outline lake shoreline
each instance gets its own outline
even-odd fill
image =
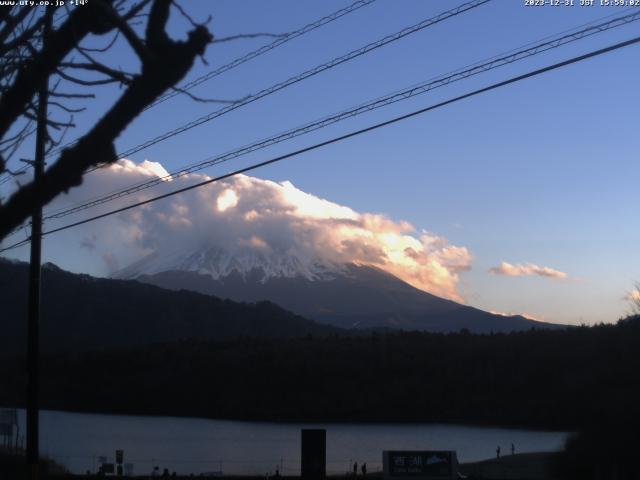
[[[498,444],[505,453],[513,443],[518,453],[562,450],[569,433],[546,432],[466,425],[423,423],[285,423],[203,419],[195,417],[165,417],[78,413],[44,410],[40,414],[40,452],[75,473],[97,472],[101,458],[113,464],[116,450],[124,450],[124,463],[133,463],[135,475],[148,474],[156,467],[180,474],[222,472],[225,476],[274,474],[277,466],[282,476],[300,474],[300,430],[307,428],[326,428],[327,475],[342,475],[351,471],[353,463],[366,463],[370,474],[382,469],[382,451],[387,450],[456,450],[460,462],[467,463],[492,457]],[[24,410],[18,410],[18,419],[21,433],[25,431],[26,417]]]
[[[158,414],[141,411],[124,411],[106,410],[102,411],[94,410],[69,409],[62,407],[52,407],[44,406],[41,410],[87,415],[129,416],[153,418],[166,418],[240,422],[281,425],[301,424],[318,425],[326,424],[345,425],[361,425],[368,424],[391,425],[437,425],[468,426],[482,428],[492,428],[557,433],[572,433],[565,429],[525,424],[496,423],[468,420],[420,420],[364,418],[352,419],[326,418],[278,418],[246,417],[236,417],[232,416],[224,417],[195,416],[186,414],[174,413],[164,413]],[[0,407],[12,409],[25,410],[24,406],[9,405]]]
[[[476,462],[460,463],[458,471],[464,475],[477,478],[498,479],[503,479],[507,478],[512,480],[536,478],[542,480],[555,478],[554,472],[557,459],[559,454],[555,452],[533,452],[521,454],[509,455],[498,458],[485,459]],[[104,478],[97,474],[86,475],[86,472],[76,474],[64,471],[64,467],[49,459],[43,459],[45,467],[51,477],[59,480],[79,478]],[[24,460],[23,454],[9,454],[0,452],[0,472],[16,474],[19,470]],[[379,471],[373,471],[364,476],[359,473],[357,477],[347,473],[327,475],[332,480],[346,480],[383,479],[383,474]],[[215,478],[219,480],[264,480],[265,476],[259,475],[216,475]],[[280,478],[299,479],[301,475],[293,474],[280,475]],[[187,474],[175,476],[175,478],[193,478]],[[122,478],[140,478],[139,474],[135,477],[119,477]],[[274,480],[273,474],[269,479]]]

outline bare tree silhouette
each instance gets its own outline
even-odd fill
[[[92,0],[59,16],[61,9],[22,6],[2,7],[0,13],[0,171],[4,177],[21,173],[7,167],[7,163],[34,132],[39,88],[49,79],[49,105],[52,113],[47,120],[46,140],[50,166],[39,181],[20,185],[12,195],[0,204],[0,240],[30,217],[36,207],[45,205],[58,195],[81,183],[84,174],[89,168],[116,161],[114,141],[137,116],[167,90],[174,88],[191,68],[198,56],[202,56],[213,37],[206,25],[196,23],[175,0]],[[57,150],[67,130],[75,127],[72,115],[87,107],[76,108],[79,101],[89,105],[94,95],[93,89],[106,84],[120,84],[123,92],[97,121],[75,142]],[[139,71],[131,72],[122,69],[106,54],[120,37],[124,39],[139,61]],[[192,27],[187,33],[186,41],[169,38],[166,29],[172,6],[189,21]],[[98,48],[86,45],[97,36],[105,38],[105,45]],[[58,25],[49,29],[45,27],[55,14]]]
[[[635,316],[640,316],[640,282],[636,282],[633,290],[628,293],[626,297],[629,302],[630,306],[630,315]]]

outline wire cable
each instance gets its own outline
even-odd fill
[[[319,65],[246,97],[239,101],[200,117],[188,123],[159,135],[154,138],[130,148],[116,156],[116,159],[122,159],[141,151],[151,146],[185,132],[235,110],[300,82],[349,61],[436,24],[488,3],[493,0],[472,0],[401,30],[346,54]],[[85,173],[91,172],[109,165],[103,164],[89,169]]]
[[[159,97],[151,104],[146,107],[143,112],[163,102],[214,78],[222,74],[254,59],[286,43],[343,17],[375,2],[377,0],[358,0],[350,5],[334,12],[285,35],[277,39],[272,42],[235,59],[230,62],[215,69],[187,83],[175,90]],[[64,149],[77,143],[77,139],[49,152],[48,156],[56,155]]]
[[[520,50],[511,51],[508,55],[493,57],[485,63],[475,63],[472,67],[432,79],[330,116],[321,119],[225,153],[210,157],[199,162],[165,175],[141,182],[105,195],[99,196],[72,207],[67,207],[52,211],[46,215],[44,219],[58,219],[161,184],[169,180],[178,178],[282,142],[382,107],[405,100],[460,80],[506,65],[513,63],[601,32],[640,20],[640,10],[636,12],[572,33]]]
[[[359,5],[366,0],[362,0],[335,12],[303,27],[291,33],[285,37],[278,39],[273,42],[234,60],[228,64],[222,66],[215,70],[184,85],[182,89],[189,89],[213,78],[218,75],[252,59],[294,38],[337,19],[366,5]],[[76,141],[72,141],[60,147],[57,147],[47,154],[47,157],[57,154],[63,149],[68,147],[76,143]],[[616,15],[616,13],[613,13],[597,19],[570,30],[566,30],[560,33],[565,33],[570,31]],[[173,92],[160,98],[154,103],[159,103],[169,98],[163,98],[176,95],[180,92]],[[0,186],[11,180],[12,176],[8,176],[0,179]],[[19,175],[25,173],[29,170],[30,166],[28,165],[18,171]],[[376,0],[370,0],[365,2],[368,5]],[[92,168],[87,173],[97,170],[99,168]],[[623,11],[626,12],[636,9],[630,8]],[[520,48],[522,48],[532,44],[528,44]],[[540,39],[545,40],[550,37]]]
[[[424,20],[418,23],[343,55],[272,86],[257,93],[246,97],[242,101],[235,103],[206,115],[137,146],[132,148],[117,156],[116,159],[121,159],[140,151],[150,146],[177,135],[216,118],[243,106],[253,102],[320,73],[391,43],[443,21],[456,16],[490,2],[492,0],[473,0]],[[95,171],[110,164],[103,164],[87,170],[85,174]],[[66,148],[67,145],[59,148]]]
[[[138,202],[98,215],[43,232],[43,236],[49,235],[126,211],[140,206],[145,205],[213,183],[297,156],[357,136],[364,134],[443,107],[505,86],[561,68],[632,45],[640,43],[640,36],[621,42],[563,61],[510,78],[473,91],[382,122],[334,138],[261,162],[236,170],[232,172],[191,185],[148,199]],[[0,253],[28,243],[28,239],[5,248],[0,249]]]
[[[316,21],[306,25],[299,29],[289,33],[282,37],[277,39],[270,43],[250,52],[243,56],[235,59],[229,63],[219,67],[214,70],[191,81],[180,87],[181,90],[189,90],[218,76],[234,68],[276,48],[290,41],[336,20],[365,6],[372,4],[375,0],[358,0],[349,6],[332,13]],[[158,98],[151,104],[144,109],[149,109],[163,102],[180,94],[180,91],[173,91]]]

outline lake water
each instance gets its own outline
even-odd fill
[[[438,424],[348,424],[330,423],[320,424],[249,422],[187,418],[87,414],[52,411],[41,411],[41,454],[54,458],[75,473],[96,470],[101,455],[113,463],[116,449],[124,449],[124,463],[132,463],[135,475],[149,474],[154,466],[183,474],[221,471],[225,474],[263,474],[274,471],[277,465],[283,474],[299,474],[300,462],[300,429],[305,428],[327,428],[327,473],[346,473],[355,460],[360,465],[366,461],[369,473],[381,468],[381,450],[413,449],[456,450],[461,463],[494,457],[496,448],[500,444],[503,456],[510,453],[511,443],[515,445],[516,453],[560,450],[567,436],[567,433]],[[19,411],[20,432],[25,432],[25,412]]]

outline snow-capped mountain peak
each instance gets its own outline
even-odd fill
[[[113,276],[117,278],[134,278],[144,275],[151,275],[167,271],[188,271],[210,276],[215,280],[224,278],[235,272],[244,277],[250,273],[260,272],[262,283],[271,278],[290,278],[301,277],[308,280],[329,280],[338,275],[348,274],[346,266],[333,263],[317,258],[311,258],[292,252],[263,251],[251,248],[240,248],[233,252],[221,248],[209,247],[190,251],[157,252],[150,254],[139,261],[117,272]]]

